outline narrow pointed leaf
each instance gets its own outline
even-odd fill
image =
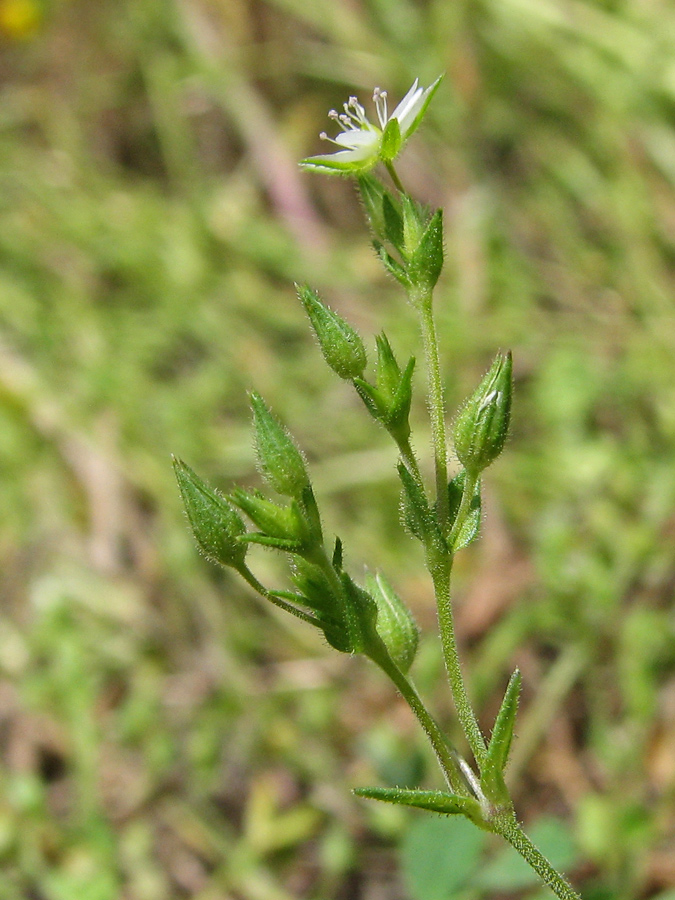
[[[426,791],[410,789],[369,787],[354,789],[353,793],[360,797],[426,810],[447,815],[465,815],[473,821],[483,822],[478,802],[472,798],[460,796],[439,791]]]
[[[512,741],[521,685],[521,677],[520,670],[516,669],[510,679],[492,732],[481,774],[481,785],[487,797],[497,804],[510,802],[509,794],[505,784],[503,774],[507,762]]]

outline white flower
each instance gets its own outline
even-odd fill
[[[320,135],[321,139],[329,141],[340,148],[334,153],[309,157],[301,162],[303,168],[337,174],[359,174],[367,171],[381,160],[389,162],[395,158],[403,144],[419,125],[428,105],[440,82],[440,76],[430,87],[423,89],[416,78],[408,93],[389,116],[387,104],[387,92],[376,87],[373,96],[379,125],[368,120],[365,109],[354,95],[343,106],[343,114],[331,109],[328,116],[342,126],[343,130],[334,138],[329,138],[325,132]]]

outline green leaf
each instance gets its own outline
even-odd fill
[[[367,787],[354,789],[353,793],[361,797],[430,811],[447,815],[459,815],[473,817],[480,814],[480,807],[476,800],[440,791],[427,791],[414,789]]]
[[[478,478],[468,511],[463,524],[456,537],[453,548],[453,552],[463,549],[476,539],[479,533],[481,522],[481,484]],[[466,472],[462,469],[449,483],[448,488],[449,510],[449,522],[451,528],[454,523],[460,506],[466,479]]]
[[[508,805],[510,801],[510,796],[504,782],[503,773],[507,763],[513,736],[515,720],[518,708],[518,703],[521,686],[521,674],[517,668],[510,678],[492,733],[482,768],[481,779],[481,785],[486,796],[497,805]]]
[[[486,835],[467,819],[456,816],[445,818],[421,817],[411,823],[404,836],[401,851],[401,861],[402,873],[407,895],[413,900],[450,900],[457,897],[460,891],[473,882],[477,871],[482,863]]]

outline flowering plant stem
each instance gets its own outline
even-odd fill
[[[414,357],[401,367],[385,333],[378,336],[375,378],[369,381],[366,347],[357,331],[324,303],[309,285],[297,289],[327,365],[341,378],[353,385],[371,417],[387,430],[399,449],[403,521],[412,535],[422,543],[435,594],[444,662],[458,719],[473,756],[474,766],[462,758],[429,712],[407,674],[417,651],[419,633],[411,612],[380,573],[368,577],[361,588],[344,568],[342,542],[336,537],[332,556],[327,550],[321,517],[304,456],[292,437],[256,392],[251,395],[257,453],[262,475],[283,502],[237,487],[227,498],[212,489],[180,459],[174,463],[181,494],[198,544],[209,559],[235,570],[261,596],[321,631],[329,644],[340,652],[366,655],[389,677],[420,723],[434,751],[450,791],[361,787],[355,792],[364,797],[467,818],[484,830],[500,835],[514,847],[561,900],[581,899],[521,830],[504,777],[512,740],[521,680],[518,670],[511,676],[488,742],[484,737],[466,687],[459,657],[451,599],[451,576],[455,553],[470,543],[480,530],[480,475],[502,452],[509,428],[512,387],[512,354],[499,352],[488,372],[454,419],[451,436],[461,469],[449,482],[446,417],[437,332],[433,311],[433,291],[444,265],[443,211],[427,211],[408,195],[392,162],[404,143],[416,129],[441,79],[424,89],[416,82],[390,115],[385,92],[377,88],[373,96],[379,120],[374,125],[355,96],[329,116],[343,128],[334,140],[337,151],[303,160],[306,170],[358,176],[362,200],[374,237],[374,247],[386,271],[404,287],[419,317],[426,367],[434,462],[434,497],[432,503],[409,437]],[[252,573],[244,559],[251,543],[288,555],[294,591],[269,589]],[[369,172],[381,162],[388,172],[397,196]],[[250,530],[239,513],[243,513],[257,530]]]
[[[453,699],[459,720],[479,769],[483,767],[487,752],[486,744],[468,695],[461,667],[455,633],[451,596],[452,548],[466,520],[478,478],[475,474],[467,472],[459,508],[448,538],[450,552],[438,559],[430,567],[435,593],[444,660]],[[433,294],[431,290],[410,298],[419,314],[429,389],[429,405],[435,466],[436,500],[439,522],[448,522],[447,479],[447,451],[445,421],[445,411],[437,334],[432,306]],[[507,840],[538,874],[560,900],[581,900],[580,896],[555,869],[522,830],[511,807],[492,817],[490,824],[493,831]],[[420,699],[415,693],[413,698],[407,695],[399,679],[394,678],[392,672],[387,672],[424,726],[426,718],[415,708]],[[425,727],[426,733],[434,745],[429,729]],[[447,779],[448,774],[439,757]]]

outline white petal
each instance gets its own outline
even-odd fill
[[[418,79],[415,79],[413,84],[405,96],[397,106],[389,118],[396,118],[401,124],[401,118],[406,115],[411,105],[415,103],[417,97],[422,91],[422,89],[418,87]]]
[[[337,143],[352,149],[374,147],[377,143],[380,136],[377,132],[369,130],[360,130],[358,131],[349,131],[338,134],[334,140]]]

